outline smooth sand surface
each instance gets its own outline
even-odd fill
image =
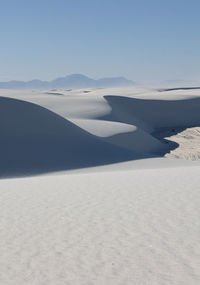
[[[19,285],[80,285],[97,284],[176,285],[200,284],[200,247],[199,243],[200,231],[200,177],[200,162],[191,160],[199,150],[200,102],[199,90],[181,90],[161,91],[134,87],[122,88],[44,91],[46,92],[0,90],[0,204],[0,284]],[[190,158],[190,160],[176,159],[172,157]]]
[[[0,262],[1,271],[0,276],[1,284],[126,284],[199,284],[200,280],[199,264],[200,254],[199,238],[200,234],[199,215],[200,217],[199,167],[162,168],[164,169],[107,172],[48,177],[1,180],[0,247],[1,251]]]

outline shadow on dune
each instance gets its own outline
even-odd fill
[[[169,146],[163,154],[164,155],[173,149],[177,148],[179,145],[175,142],[167,140],[163,138],[167,136],[169,137],[181,132],[187,128],[192,127],[200,126],[200,98],[197,97],[189,99],[179,100],[164,100],[140,99],[127,97],[117,96],[103,96],[107,101],[112,109],[111,113],[107,115],[100,118],[99,119],[115,121],[125,123],[132,124],[142,129]]]
[[[66,96],[64,94],[56,92],[45,92],[45,94],[59,96]]]
[[[163,89],[159,89],[157,90],[161,92],[170,91],[185,90],[200,90],[200,87],[177,87],[173,88],[167,88]]]
[[[195,97],[195,98],[180,100],[165,100],[139,99],[127,97],[117,96],[103,96],[109,104],[112,110],[110,114],[103,117],[101,119],[133,124],[145,130],[152,132],[156,129],[160,128],[187,127],[192,127],[200,125],[200,98]]]
[[[0,177],[9,177],[29,175],[33,175],[52,171],[65,170],[88,167],[114,163],[124,161],[140,158],[142,156],[133,152],[110,144],[102,141],[60,116],[40,106],[30,103],[24,101],[1,97],[0,100]]]
[[[143,154],[102,140],[98,137],[91,134],[64,118],[45,108],[35,104],[15,99],[0,97],[0,178],[40,174],[54,171],[75,169],[103,165],[125,161],[153,157],[151,153],[147,154]],[[193,98],[185,100],[151,100],[114,96],[104,96],[112,110],[110,114],[98,119],[100,119],[132,124],[136,126],[164,143],[164,135],[160,134],[159,139],[156,133],[158,131],[174,129],[178,132],[187,127],[200,126],[200,98]],[[168,147],[159,157],[168,152]],[[151,141],[147,138],[146,145]],[[131,138],[127,135],[126,140]],[[171,144],[175,148],[178,146]]]

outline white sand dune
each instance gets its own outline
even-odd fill
[[[190,128],[173,128],[173,131],[166,131],[163,129],[162,133],[162,137],[163,137],[168,140],[168,143],[171,149],[171,151],[165,155],[168,157],[180,158],[190,160],[199,160],[200,158],[200,147],[199,149],[200,143],[200,127],[194,127]]]
[[[35,285],[96,284],[177,285],[200,284],[200,247],[199,243],[200,229],[200,202],[199,179],[200,163],[163,157],[173,148],[175,152],[191,158],[191,147],[196,153],[200,150],[198,142],[200,121],[200,90],[177,90],[161,91],[132,87],[122,88],[76,90],[28,91],[0,90],[0,177],[5,179],[0,179],[0,284],[19,285]],[[170,145],[165,134],[169,134],[168,139],[172,141]],[[188,131],[193,138],[188,138]],[[180,136],[185,139],[183,144]],[[29,175],[41,175],[35,177]]]
[[[165,151],[167,148],[167,146],[143,130],[133,125],[110,121],[99,120],[73,119],[73,122],[80,127],[86,130],[90,133],[100,138],[104,141],[122,147],[141,153],[157,153]]]
[[[0,140],[1,138],[1,147],[0,152],[1,156],[0,171],[1,176],[25,175],[66,169],[70,169],[94,166],[139,158],[138,154],[116,146],[108,144],[87,132],[71,122],[56,114],[38,105],[19,100],[2,97],[0,99],[0,121],[2,122]]]

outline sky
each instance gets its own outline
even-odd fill
[[[0,81],[40,79],[49,80],[75,73],[80,73],[93,78],[124,76],[129,79],[139,82],[170,80],[200,80],[200,0],[194,0],[33,0],[0,0]]]

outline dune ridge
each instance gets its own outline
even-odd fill
[[[1,177],[21,176],[63,170],[76,169],[132,160],[155,157],[162,157],[171,150],[171,146],[164,138],[156,135],[157,130],[169,128],[170,129],[184,127],[197,127],[200,123],[200,116],[199,109],[200,97],[184,98],[175,97],[171,100],[166,97],[151,98],[151,92],[149,99],[143,90],[138,98],[138,88],[136,96],[129,94],[130,90],[126,88],[122,91],[128,91],[128,96],[114,95],[116,89],[94,90],[86,94],[81,90],[75,94],[71,94],[72,91],[63,92],[61,96],[54,95],[43,92],[39,95],[32,92],[25,95],[15,95],[11,98],[6,96],[0,98],[1,159],[0,172]],[[104,95],[108,91],[114,94],[112,95]],[[174,149],[178,146],[175,142]]]
[[[35,104],[10,98],[0,97],[0,118],[1,124],[0,126],[1,132],[0,136],[1,142],[0,156],[1,154],[0,173],[0,177],[8,176],[37,174],[45,172],[94,166],[123,161],[139,158],[137,153],[131,152],[118,146],[112,145],[100,140],[96,137],[64,118],[45,108]]]

